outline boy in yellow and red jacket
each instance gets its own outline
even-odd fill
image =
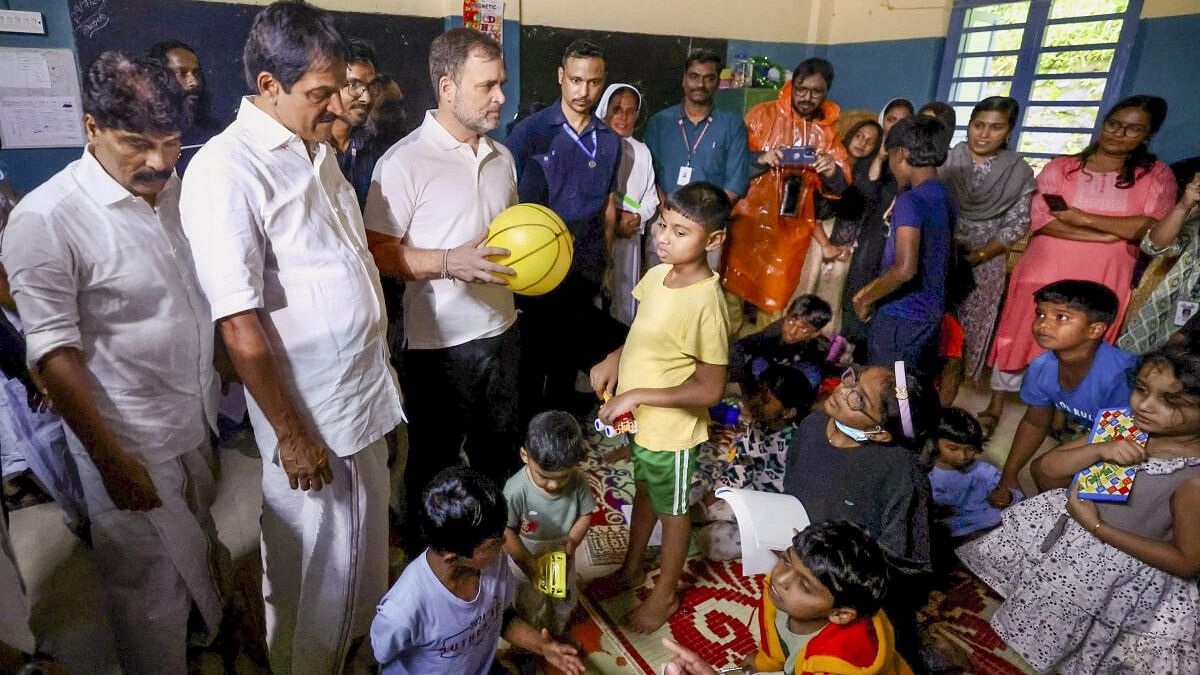
[[[888,585],[887,565],[881,548],[861,527],[845,521],[828,521],[799,532],[765,581],[759,618],[760,650],[746,658],[743,673],[783,672],[789,675],[912,675],[913,671],[895,649],[893,627],[880,607]],[[678,655],[665,672],[694,675],[717,672],[689,651],[665,640],[664,644]]]

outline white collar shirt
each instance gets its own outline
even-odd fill
[[[447,249],[462,245],[487,230],[492,218],[517,202],[516,167],[509,149],[487,137],[480,138],[477,151],[450,134],[438,121],[433,111],[427,111],[423,124],[387,151],[376,164],[364,212],[367,229],[401,239],[406,245],[422,249]],[[500,334],[516,322],[513,292],[505,286],[436,279],[406,282],[404,300],[406,340],[408,349],[441,349]]]
[[[271,344],[280,378],[314,435],[339,457],[350,456],[386,434],[403,420],[399,387],[388,360],[385,313],[378,272],[370,255],[355,192],[342,175],[329,144],[318,144],[312,156],[303,140],[256,106],[253,97],[245,97],[234,122],[199,151],[188,167],[180,205],[183,227],[191,243],[200,283],[211,305],[213,321],[249,310],[257,310]],[[259,448],[273,457],[279,440],[251,394],[248,407]]]
[[[189,249],[178,219],[179,179],[173,175],[152,205],[130,192],[110,176],[89,150],[26,197],[14,209],[0,245],[0,251],[26,333],[27,359],[31,367],[60,347],[80,350],[88,373],[92,398],[108,428],[125,450],[151,464],[169,460],[201,445],[215,426],[217,405],[213,356],[213,334],[208,305],[199,289]]]

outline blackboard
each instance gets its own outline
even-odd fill
[[[231,122],[241,97],[249,93],[242,65],[243,48],[254,16],[263,7],[194,0],[68,0],[81,67],[84,72],[98,55],[109,49],[141,54],[156,42],[171,39],[181,40],[197,50],[207,82],[214,116],[222,122]],[[435,105],[428,74],[428,52],[431,41],[444,30],[443,19],[379,14],[332,12],[343,35],[368,41],[375,47],[380,69],[396,78],[404,89],[409,119],[420,121],[419,113]]]
[[[521,103],[523,109],[535,103],[550,104],[560,96],[560,89],[556,77],[563,51],[574,39],[583,38],[592,41],[605,51],[608,82],[626,82],[637,86],[643,95],[642,124],[653,113],[680,102],[682,98],[681,82],[687,55],[694,49],[707,48],[725,57],[728,40],[616,32],[593,31],[524,24],[521,29]]]

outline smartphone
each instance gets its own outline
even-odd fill
[[[1050,211],[1055,212],[1067,211],[1069,208],[1068,204],[1062,196],[1058,194],[1041,194],[1043,199]]]
[[[817,159],[817,149],[813,146],[800,146],[796,147],[785,147],[781,149],[782,153],[781,165],[788,166],[796,166],[811,165],[815,163]]]
[[[796,175],[791,175],[786,177],[783,186],[783,195],[780,204],[779,216],[795,217],[799,215],[800,201],[803,190],[803,184],[800,176]]]

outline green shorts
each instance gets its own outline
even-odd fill
[[[632,455],[634,480],[646,483],[651,503],[655,512],[662,515],[684,515],[688,512],[691,481],[697,465],[697,447],[676,451],[653,451],[647,449],[630,440]]]

